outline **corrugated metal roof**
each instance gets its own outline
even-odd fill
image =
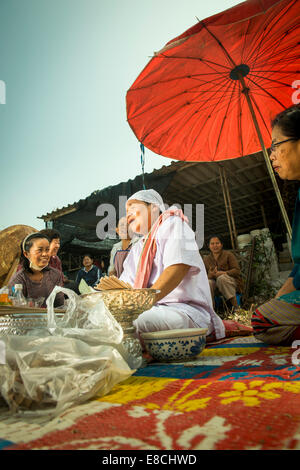
[[[280,232],[285,231],[276,197],[262,152],[248,156],[219,162],[174,162],[150,173],[146,174],[151,176],[152,180],[156,177],[171,176],[171,180],[162,194],[164,201],[170,205],[176,203],[181,205],[188,204],[204,204],[205,232],[205,239],[212,234],[227,235],[229,231],[220,176],[220,167],[225,169],[237,234],[246,233],[253,229],[264,227],[266,218],[267,224]],[[99,189],[86,198],[40,217],[45,220],[58,220],[67,214],[72,214],[72,223],[76,225],[76,218],[78,218],[78,225],[83,223],[83,219],[79,220],[81,212],[86,211],[85,202],[101,193]],[[293,182],[283,181],[276,177],[281,191],[287,193],[292,192],[290,211],[290,219],[293,210],[295,185]],[[91,214],[88,226],[90,230],[97,221],[95,214]],[[195,213],[193,219],[193,228],[195,228]]]

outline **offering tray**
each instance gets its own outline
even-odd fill
[[[40,313],[47,314],[47,309],[45,308],[30,307],[24,306],[17,306],[1,305],[0,308],[0,316],[5,315],[19,314],[26,313]],[[66,309],[54,309],[55,312],[60,313],[64,313]]]
[[[42,328],[47,328],[47,309],[43,308],[24,307],[8,306],[0,306],[0,337],[3,335],[26,335],[30,330]],[[66,309],[54,309],[54,310],[58,317],[62,318]]]

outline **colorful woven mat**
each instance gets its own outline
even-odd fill
[[[4,413],[0,423],[0,449],[73,449],[132,450],[202,450],[300,449],[300,367],[295,364],[297,350],[287,347],[268,346],[249,337],[235,339],[228,343],[208,347],[193,361],[174,364],[151,364],[139,370],[130,378],[114,387],[112,391],[105,396],[68,410],[60,416],[50,421],[40,418],[21,418]]]

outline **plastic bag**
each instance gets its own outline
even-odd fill
[[[88,307],[83,300],[72,291],[57,286],[47,300],[48,314],[48,328],[32,330],[29,335],[22,336],[12,335],[4,336],[0,338],[5,345],[6,364],[0,366],[0,394],[4,399],[12,412],[19,412],[58,415],[67,408],[84,402],[92,397],[105,395],[118,383],[131,376],[134,371],[128,365],[117,348],[121,346],[123,334],[122,329],[109,312],[103,303],[98,301]],[[57,319],[53,308],[53,304],[56,294],[61,291],[69,296],[67,311],[61,320]],[[82,309],[84,313],[80,315]]]
[[[141,367],[143,363],[142,350],[138,339],[130,338],[126,337],[123,342],[123,330],[97,293],[85,296],[79,296],[71,290],[59,287],[55,287],[46,302],[48,310],[48,329],[52,334],[83,339],[90,344],[99,344],[100,343],[113,345],[119,352],[128,364],[130,368],[135,369]],[[69,298],[65,315],[61,320],[57,319],[53,307],[56,294],[62,290]]]
[[[123,331],[120,325],[111,314],[104,303],[98,295],[92,295],[85,297],[79,296],[72,290],[56,286],[48,298],[46,302],[48,313],[48,329],[51,334],[66,336],[77,337],[85,340],[91,344],[97,344],[101,343],[112,344],[120,344],[123,338]],[[68,296],[67,309],[62,319],[58,319],[54,311],[54,300],[58,292],[62,292]]]

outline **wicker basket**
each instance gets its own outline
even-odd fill
[[[120,289],[104,290],[85,295],[88,296],[92,296],[97,295],[102,299],[110,312],[121,325],[131,323],[143,312],[150,309],[155,304],[157,290],[153,289],[148,289]]]

